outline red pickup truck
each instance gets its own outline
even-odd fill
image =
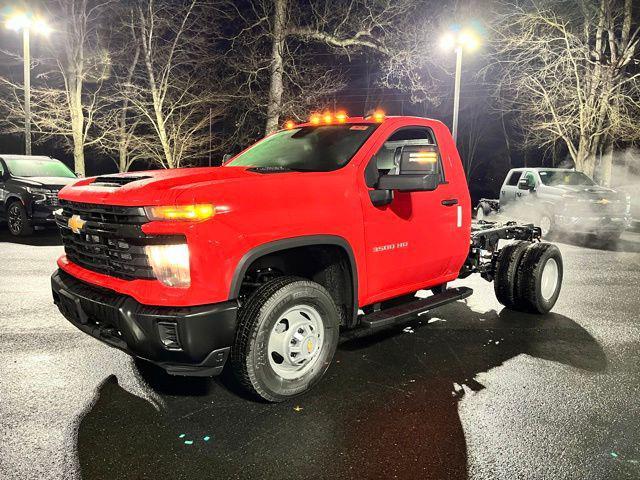
[[[326,114],[268,136],[219,167],[140,172],[83,179],[59,192],[61,207],[55,214],[66,249],[52,278],[53,299],[63,315],[79,329],[112,346],[154,363],[174,375],[212,376],[220,373],[228,360],[244,388],[268,401],[281,401],[308,390],[328,369],[341,335],[364,335],[407,322],[420,313],[471,295],[471,288],[447,288],[447,282],[476,273],[495,283],[497,299],[509,308],[543,313],[551,310],[559,294],[562,278],[562,258],[556,246],[540,242],[540,229],[531,225],[478,223],[472,228],[470,198],[460,158],[448,129],[440,121],[411,117],[354,117]],[[434,294],[416,299],[415,291],[427,289]],[[499,240],[514,240],[499,248]]]

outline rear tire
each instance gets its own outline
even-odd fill
[[[33,234],[33,229],[28,218],[26,210],[20,201],[14,201],[7,206],[7,221],[9,232],[15,236],[27,236]]]
[[[317,283],[302,278],[287,276],[277,278],[266,283],[254,291],[239,311],[238,324],[235,341],[231,351],[231,363],[233,371],[243,388],[252,394],[270,402],[280,402],[304,393],[319,381],[328,368],[336,351],[339,335],[339,313],[334,301],[325,288]]]
[[[532,242],[521,241],[506,245],[500,251],[497,258],[495,268],[494,289],[496,297],[501,304],[509,308],[516,309],[520,304],[516,291],[516,287],[518,267],[525,252]]]
[[[563,263],[560,251],[555,245],[548,243],[533,243],[526,249],[518,267],[516,283],[516,293],[519,303],[518,307],[524,311],[543,314],[549,312],[555,304],[560,293],[563,275]]]

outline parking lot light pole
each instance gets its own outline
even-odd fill
[[[479,39],[471,30],[453,30],[446,33],[441,40],[441,47],[446,50],[454,49],[456,53],[456,64],[454,90],[454,106],[452,128],[452,135],[455,143],[457,142],[458,124],[460,96],[460,90],[462,67],[462,58],[463,50],[473,51],[479,47]]]
[[[48,35],[50,29],[46,23],[40,18],[33,18],[32,14],[18,13],[8,17],[6,24],[8,28],[17,31],[22,30],[23,38],[23,49],[24,67],[23,71],[24,93],[25,131],[25,154],[30,156],[32,152],[31,145],[31,97],[30,72],[31,68],[30,51],[30,30],[33,29],[37,32],[44,35]]]

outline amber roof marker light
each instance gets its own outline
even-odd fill
[[[385,120],[386,116],[385,112],[382,110],[379,109],[375,110],[371,116],[372,119],[376,122],[380,123]]]

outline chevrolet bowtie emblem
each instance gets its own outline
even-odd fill
[[[86,223],[86,221],[82,219],[79,215],[73,215],[69,218],[68,222],[68,226],[74,233],[79,234],[82,229]]]
[[[603,198],[596,202],[596,203],[600,204],[605,205],[611,202],[608,199],[604,198]]]

